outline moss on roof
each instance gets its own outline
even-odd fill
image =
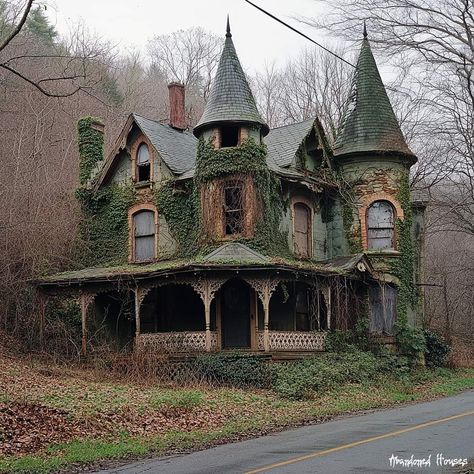
[[[352,84],[352,89],[347,102],[343,118],[334,147],[334,155],[339,156],[352,153],[369,152],[394,152],[415,157],[407,145],[392,107],[375,61],[368,39],[364,37]]]
[[[241,65],[234,46],[230,32],[230,28],[228,27],[224,46],[218,67],[204,112],[199,122],[194,129],[194,133],[197,137],[201,130],[207,126],[227,122],[243,122],[256,124],[262,126],[264,134],[268,133],[269,128],[258,111],[255,100]]]
[[[36,280],[34,284],[41,287],[72,286],[77,284],[121,281],[159,277],[167,274],[190,271],[226,269],[232,270],[236,267],[252,269],[258,268],[269,269],[275,268],[293,271],[306,271],[329,276],[333,275],[346,276],[353,274],[361,260],[370,267],[363,254],[346,256],[324,261],[298,260],[291,260],[280,258],[270,258],[266,261],[239,260],[238,258],[228,258],[217,261],[206,261],[204,257],[188,260],[169,260],[148,264],[131,264],[113,267],[106,267],[88,268],[80,270],[63,272]]]

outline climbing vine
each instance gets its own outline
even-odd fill
[[[82,266],[102,266],[124,264],[128,261],[128,210],[134,202],[135,194],[132,186],[110,185],[95,192],[89,189],[82,187],[76,191],[76,196],[81,204],[83,215],[80,230],[80,244],[78,264]]]
[[[349,253],[354,254],[363,252],[361,232],[360,225],[355,225],[354,212],[354,208],[347,202],[343,200],[342,209],[342,214],[343,226],[345,234],[349,247]]]
[[[103,152],[104,140],[102,132],[93,128],[93,124],[97,124],[102,125],[102,122],[98,119],[90,116],[82,118],[78,121],[78,145],[80,156],[80,184],[83,185],[90,179],[92,171],[96,166],[99,161],[103,159]]]
[[[178,244],[178,255],[187,256],[193,254],[196,250],[197,224],[198,220],[197,215],[197,203],[193,182],[189,181],[183,185],[177,187],[176,183],[170,181],[162,184],[155,193],[155,203],[159,212],[163,214],[170,229],[171,234]]]
[[[396,330],[397,342],[401,351],[406,354],[414,357],[425,349],[425,341],[422,333],[420,329],[410,327],[408,323],[408,312],[416,307],[418,300],[418,292],[414,281],[415,259],[415,252],[413,244],[411,231],[413,220],[410,195],[409,180],[408,174],[404,174],[400,177],[399,188],[397,198],[402,208],[404,215],[404,219],[397,219],[396,225],[397,233],[397,249],[400,254],[399,258],[395,259],[392,264],[392,272],[399,278],[399,283],[397,305],[397,315]]]
[[[289,251],[287,240],[279,228],[280,222],[285,208],[285,204],[282,194],[280,181],[269,169],[266,162],[266,145],[258,144],[251,138],[245,139],[239,147],[215,149],[211,140],[207,141],[201,138],[198,145],[194,183],[197,191],[208,185],[210,181],[229,176],[241,175],[250,176],[253,180],[258,200],[261,206],[255,227],[253,237],[241,239],[248,245],[264,253],[283,256],[289,256]],[[199,191],[194,195],[199,197]]]

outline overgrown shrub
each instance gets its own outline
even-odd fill
[[[392,370],[392,365],[388,359],[380,358],[369,352],[355,351],[342,353],[329,353],[288,364],[275,364],[272,369],[272,388],[280,395],[286,398],[297,399],[312,398],[316,393],[320,393],[345,383],[356,383],[365,381]]]
[[[404,324],[396,325],[396,340],[397,346],[401,354],[406,356],[413,362],[418,361],[419,356],[425,352],[426,348],[426,343],[424,334],[422,328],[414,328]]]
[[[269,388],[271,380],[271,374],[269,366],[261,357],[238,353],[232,353],[228,354],[212,354],[199,356],[196,360],[196,368],[202,377],[211,383],[216,383],[236,387],[246,387]]]
[[[325,345],[326,350],[329,352],[340,352],[369,351],[373,350],[374,346],[371,342],[369,335],[369,322],[368,318],[359,318],[353,330],[348,330],[344,331],[338,330],[330,331],[327,335]]]
[[[433,331],[424,329],[425,347],[425,362],[428,367],[442,367],[446,365],[451,348],[449,344],[437,333]]]

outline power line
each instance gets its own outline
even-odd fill
[[[311,38],[305,34],[282,20],[249,0],[245,0],[246,2],[265,14],[295,32],[316,45],[324,50],[342,61],[355,69],[356,66],[346,60]]]

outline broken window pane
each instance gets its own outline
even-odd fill
[[[228,235],[240,234],[243,230],[243,222],[244,218],[243,213],[243,207],[242,184],[239,182],[232,182],[225,186],[224,191],[224,201],[225,223],[225,234]]]
[[[387,201],[376,201],[368,208],[367,215],[367,228],[368,248],[373,250],[394,249],[394,213],[392,205]]]
[[[141,182],[150,181],[150,159],[148,146],[143,142],[139,147],[137,151],[137,181]]]

